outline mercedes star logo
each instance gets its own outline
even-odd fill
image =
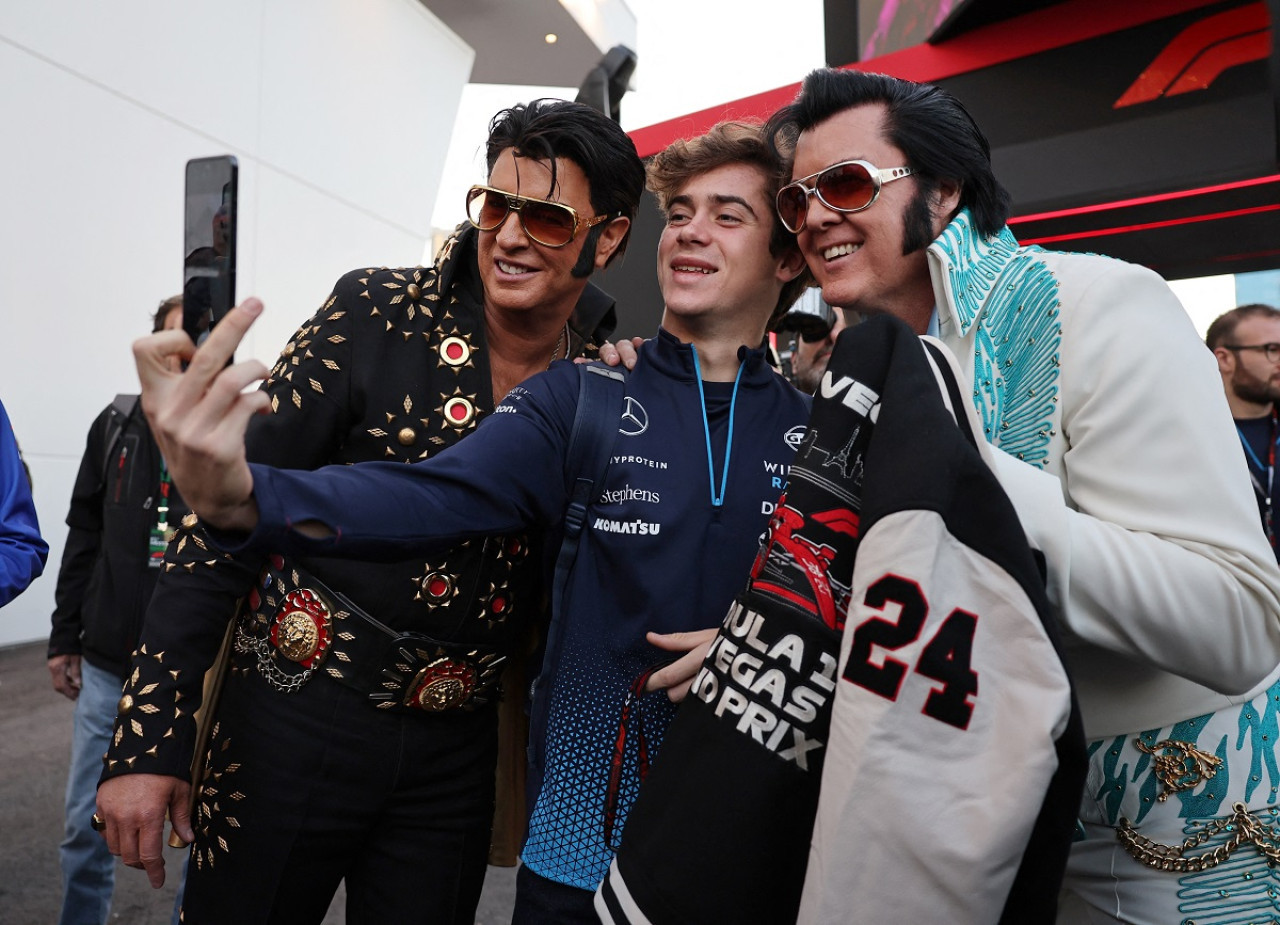
[[[648,418],[647,413],[640,402],[631,396],[627,396],[624,401],[624,408],[621,416],[619,432],[626,436],[637,436],[643,434],[648,428]]]

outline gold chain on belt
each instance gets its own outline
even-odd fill
[[[1252,844],[1273,865],[1280,864],[1280,831],[1248,810],[1244,803],[1235,802],[1232,815],[1210,821],[1195,834],[1176,846],[1161,844],[1139,834],[1123,816],[1116,828],[1117,837],[1131,857],[1143,864],[1157,870],[1180,873],[1203,871],[1218,866],[1246,843]],[[1164,787],[1157,801],[1164,802],[1170,794],[1191,789],[1213,778],[1222,763],[1221,759],[1196,749],[1188,742],[1166,740],[1149,745],[1138,739],[1135,744],[1139,750],[1155,758],[1153,771]],[[1225,833],[1227,837],[1225,842],[1198,855],[1187,855],[1211,839]]]
[[[1231,815],[1208,823],[1198,832],[1177,846],[1164,845],[1138,834],[1127,819],[1121,818],[1116,830],[1118,838],[1132,858],[1149,867],[1163,871],[1181,873],[1202,871],[1215,867],[1227,859],[1244,844],[1250,843],[1273,864],[1280,864],[1280,833],[1274,825],[1265,823],[1242,803],[1236,801]],[[1188,852],[1195,850],[1212,838],[1223,833],[1228,833],[1227,841],[1199,855],[1188,856]]]

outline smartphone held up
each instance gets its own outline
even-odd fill
[[[198,346],[217,322],[235,305],[238,162],[233,156],[225,155],[188,160],[186,167],[185,196],[185,229],[183,303],[183,328]]]

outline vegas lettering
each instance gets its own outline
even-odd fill
[[[727,616],[723,630],[716,638],[693,685],[693,694],[712,707],[715,717],[733,719],[735,729],[785,760],[793,762],[804,771],[809,769],[808,753],[825,745],[812,732],[811,726],[826,712],[835,681],[837,662],[834,654],[820,649],[806,659],[806,641],[796,634],[787,633],[773,640],[768,636],[765,616],[735,604]]]

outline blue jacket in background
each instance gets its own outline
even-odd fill
[[[49,547],[41,537],[29,481],[21,459],[13,429],[4,407],[0,403],[0,606],[6,605],[42,573]]]

